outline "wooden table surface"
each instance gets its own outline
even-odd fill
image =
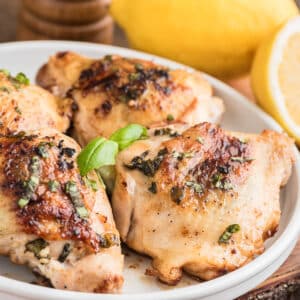
[[[289,258],[275,274],[256,289],[255,293],[250,295],[248,294],[240,298],[244,300],[252,300],[281,299],[300,300],[300,288],[295,292],[294,290],[300,287],[300,240],[295,249]],[[16,38],[16,34],[18,11],[20,7],[20,0],[0,0],[0,42],[14,41]],[[254,101],[254,97],[252,93],[248,78],[247,77],[237,80],[233,80],[226,82],[244,94],[250,99]],[[120,29],[116,27],[114,37],[114,45],[127,46],[126,38]],[[292,291],[287,295],[283,295],[276,298],[272,296],[274,289],[287,291]]]

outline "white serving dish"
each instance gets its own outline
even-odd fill
[[[282,190],[281,199],[282,216],[279,230],[273,238],[267,241],[265,252],[254,260],[243,267],[235,271],[213,280],[206,282],[199,282],[186,276],[177,287],[169,287],[158,282],[151,277],[145,276],[144,272],[150,261],[149,259],[132,253],[126,258],[125,277],[125,283],[122,294],[115,295],[82,293],[57,290],[27,283],[33,280],[30,270],[23,266],[17,266],[9,262],[7,258],[0,257],[0,295],[0,299],[11,300],[21,299],[52,300],[101,300],[105,299],[114,300],[128,300],[153,299],[157,300],[170,299],[224,300],[235,298],[255,287],[274,272],[287,258],[298,240],[300,229],[300,198],[299,194],[300,180],[299,155],[297,150],[297,161],[290,179],[286,187]],[[86,43],[57,41],[41,41],[39,42],[26,42],[8,43],[0,45],[0,68],[6,68],[13,73],[24,72],[34,81],[35,75],[39,67],[46,62],[49,56],[59,51],[73,51],[96,58],[108,54],[118,54],[123,56],[149,59],[172,68],[188,68],[174,62],[136,51],[110,46]],[[227,129],[257,133],[265,129],[281,131],[281,127],[269,116],[233,89],[221,82],[209,76],[205,75],[213,86],[216,94],[225,100],[226,111],[221,125]]]

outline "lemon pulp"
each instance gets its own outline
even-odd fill
[[[285,104],[289,114],[293,120],[297,125],[300,125],[300,32],[292,35],[288,40],[285,48],[283,54],[282,61],[279,67],[278,74],[278,78],[281,91],[284,96],[285,100]]]

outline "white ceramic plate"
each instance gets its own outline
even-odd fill
[[[300,214],[299,180],[300,173],[298,153],[297,154],[297,162],[293,170],[293,174],[281,195],[282,216],[279,230],[275,236],[266,243],[266,251],[250,263],[240,269],[208,282],[198,282],[186,275],[177,287],[169,287],[158,282],[152,278],[144,275],[145,269],[149,265],[150,259],[131,253],[126,257],[125,278],[125,283],[122,294],[118,295],[92,294],[57,290],[29,284],[34,278],[26,267],[17,266],[9,262],[7,258],[0,257],[0,299],[10,300],[14,299],[73,300],[99,300],[108,299],[112,300],[169,299],[204,299],[209,300],[223,299],[221,300],[232,299],[252,289],[269,276],[282,264],[289,255],[298,239],[300,224],[299,220]],[[143,53],[116,47],[85,43],[71,42],[31,42],[9,43],[0,45],[0,68],[5,68],[14,73],[21,71],[25,73],[34,81],[36,72],[41,65],[46,62],[49,56],[59,51],[72,50],[88,56],[97,58],[107,54],[118,54],[123,56],[149,59],[172,68],[187,68],[177,63]],[[221,125],[227,129],[258,133],[265,129],[281,130],[280,126],[270,117],[263,112],[257,107],[231,88],[212,77],[206,76],[214,88],[215,93],[225,101],[226,111]]]

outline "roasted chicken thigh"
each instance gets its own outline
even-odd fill
[[[104,190],[95,173],[90,174],[84,178],[80,176],[76,161],[76,157],[80,149],[76,142],[70,138],[53,130],[40,130],[0,138],[0,254],[7,255],[15,263],[28,265],[37,273],[48,279],[54,288],[88,292],[103,292],[112,293],[120,291],[123,281],[122,273],[123,263],[123,258],[120,247],[118,230],[116,230],[109,203]]]
[[[3,71],[0,71],[0,134],[10,134],[22,131],[33,130],[38,130],[44,128],[53,128],[63,132],[67,130],[69,126],[71,115],[71,99],[59,99],[47,91],[37,86],[23,83],[26,79],[24,74],[20,75],[20,78],[12,76]]]
[[[153,273],[161,280],[169,284],[177,284],[183,270],[204,280],[208,280],[238,268],[250,261],[264,250],[264,241],[276,232],[280,217],[280,206],[279,199],[280,187],[285,185],[290,175],[294,159],[294,148],[292,140],[284,134],[266,130],[260,134],[248,134],[224,131],[216,125],[202,123],[189,128],[182,125],[153,129],[151,136],[148,140],[137,141],[118,155],[116,165],[116,181],[113,193],[112,202],[115,220],[122,239],[128,246],[138,252],[146,254],[153,258]]]
[[[114,131],[131,123],[138,123],[145,126],[158,123],[175,120],[195,124],[203,121],[218,122],[224,110],[224,106],[222,100],[212,95],[212,88],[199,72],[188,72],[184,70],[171,70],[147,60],[125,58],[118,56],[107,56],[98,60],[86,58],[71,52],[64,52],[50,58],[48,63],[41,68],[37,77],[37,82],[43,87],[61,97],[70,96],[77,105],[77,110],[74,114],[74,134],[80,144],[84,145],[96,136],[109,137]]]

